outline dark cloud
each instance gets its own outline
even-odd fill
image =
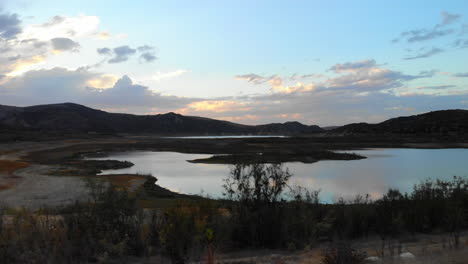
[[[273,75],[269,77],[266,77],[262,76],[252,73],[248,74],[240,75],[235,76],[235,79],[240,80],[246,80],[246,81],[257,85],[260,84],[267,82],[276,76],[277,75]]]
[[[411,31],[402,32],[399,37],[392,40],[392,43],[397,43],[401,39],[403,39],[410,43],[428,41],[434,39],[443,37],[455,33],[456,31],[452,29],[446,27],[455,23],[462,17],[458,14],[453,14],[443,11],[445,12],[441,12],[441,23],[436,25],[431,28],[410,30]]]
[[[22,32],[21,23],[19,19],[17,14],[0,14],[0,37],[6,39],[11,39],[16,37],[16,36]]]
[[[110,55],[112,54],[112,50],[109,48],[105,47],[103,48],[99,48],[97,49],[97,53],[103,55]]]
[[[452,29],[439,29],[433,28],[435,29],[428,30],[424,29],[420,30],[415,30],[404,32],[400,35],[405,38],[406,38],[406,41],[411,43],[412,42],[420,42],[434,39],[446,36],[454,33],[455,31]]]
[[[32,45],[34,48],[39,49],[48,45],[49,43],[45,41],[41,41],[37,39],[23,39],[25,40],[21,40],[22,45],[23,44]]]
[[[16,56],[11,56],[7,58],[9,62],[10,61],[16,61],[21,58],[21,55],[14,55]]]
[[[108,60],[108,63],[119,63],[127,61],[130,57],[134,55],[138,52],[141,53],[139,57],[142,61],[146,62],[150,62],[154,61],[158,59],[155,53],[155,47],[146,45],[140,46],[135,49],[127,45],[111,49],[106,47],[100,48],[97,49],[97,53],[101,55],[114,55],[111,59]]]
[[[147,62],[151,62],[157,60],[157,58],[153,53],[149,52],[146,52],[142,54],[141,53],[140,58]]]
[[[79,43],[76,42],[68,38],[53,38],[51,40],[53,48],[56,51],[78,51],[80,47]]]
[[[440,25],[448,25],[452,24],[456,22],[460,19],[461,15],[457,14],[451,14],[445,11],[444,10],[441,14],[442,18],[442,24]]]
[[[78,97],[86,91],[86,81],[97,76],[96,74],[86,71],[78,70],[72,71],[62,68],[53,68],[26,72],[24,75],[13,78],[4,85],[4,90],[12,101],[12,103],[19,104],[32,104],[50,102],[59,102],[63,100],[68,101],[74,97]],[[44,97],[50,97],[47,99]],[[23,99],[25,102],[21,102]]]
[[[465,73],[457,73],[452,76],[459,77],[463,77],[461,78],[468,77],[468,72],[463,72]]]
[[[468,39],[457,39],[453,44],[454,47],[457,48],[468,48]]]
[[[199,99],[162,95],[153,91],[147,87],[142,85],[134,84],[129,77],[124,76],[115,83],[106,89],[97,89],[90,86],[90,80],[98,79],[104,77],[99,74],[88,70],[84,67],[74,70],[70,70],[62,68],[45,69],[26,72],[25,74],[10,79],[4,84],[0,86],[0,104],[21,105],[26,105],[43,104],[65,102],[74,102],[99,108],[116,108],[124,106],[128,108],[127,112],[142,113],[151,111],[151,109],[156,107],[162,111],[169,111],[181,108],[190,103]]]
[[[427,89],[438,90],[442,90],[452,88],[458,87],[455,85],[439,85],[437,86],[424,86],[416,88],[418,89]]]
[[[432,70],[421,71],[419,74],[419,76],[427,78],[428,77],[433,77],[435,74],[439,72],[440,71],[436,69],[432,69]]]
[[[281,122],[289,120],[298,120],[308,124],[337,125],[355,122],[378,122],[394,116],[412,114],[441,109],[466,107],[462,102],[468,101],[468,94],[446,95],[430,95],[419,93],[400,94],[376,92],[362,94],[363,91],[370,90],[372,85],[377,92],[383,87],[391,87],[400,83],[401,88],[406,88],[406,81],[432,76],[436,71],[426,71],[416,75],[410,75],[377,67],[362,68],[338,77],[345,77],[353,83],[341,83],[341,88],[355,88],[353,89],[339,89],[323,86],[319,89],[290,93],[277,92],[260,95],[248,95],[235,97],[213,98],[189,98],[163,95],[153,91],[148,87],[134,83],[126,75],[106,89],[97,89],[90,86],[89,81],[98,78],[103,78],[100,74],[92,72],[85,68],[70,70],[59,68],[26,72],[25,74],[8,80],[0,89],[0,104],[27,105],[72,101],[100,109],[124,109],[118,111],[138,113],[181,111],[185,114],[232,120],[238,122],[256,123]],[[228,101],[226,109],[218,112],[198,107],[190,107],[190,105],[202,101],[223,106],[223,101]],[[253,80],[260,76],[255,74],[241,75],[246,81],[248,76]],[[331,78],[335,85],[339,83],[335,78]],[[367,87],[363,84],[368,82],[372,83]]]
[[[147,45],[145,45],[137,47],[137,50],[140,52],[154,51],[155,49],[155,47]]]
[[[439,48],[433,47],[432,49],[422,53],[418,54],[414,56],[405,57],[404,59],[407,60],[412,60],[416,59],[427,58],[432,56],[443,52],[445,50],[443,50]]]
[[[156,48],[152,46],[146,45],[142,45],[144,46],[137,47],[138,52],[141,52],[140,59],[144,60],[146,62],[152,62],[158,59],[155,53],[156,52]]]
[[[65,17],[61,16],[55,16],[49,21],[51,22],[47,22],[43,24],[42,23],[42,27],[51,27],[59,24],[65,21],[66,19]]]
[[[136,53],[136,49],[133,49],[128,46],[121,46],[113,49],[113,51],[114,57],[109,60],[108,62],[111,63],[119,63],[127,61],[129,58],[129,56],[133,55]]]
[[[342,64],[337,64],[331,67],[329,70],[335,72],[340,73],[338,72],[351,71],[358,70],[360,69],[373,67],[377,66],[376,61],[372,59],[367,59],[369,60],[365,60],[356,62],[349,62]]]

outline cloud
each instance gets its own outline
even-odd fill
[[[21,55],[17,54],[19,55],[12,56],[7,58],[9,62],[10,61],[16,61],[21,58]]]
[[[111,49],[107,47],[99,48],[97,49],[97,53],[101,55],[113,55],[113,57],[107,61],[112,64],[117,63],[128,61],[129,58],[134,55],[138,52],[141,53],[139,57],[142,61],[147,62],[152,62],[158,59],[155,53],[155,48],[151,46],[146,45],[140,46],[135,49],[127,45],[121,46]]]
[[[468,101],[468,93],[446,94],[442,86],[427,86],[426,89],[441,89],[439,94],[425,94],[423,88],[408,89],[409,81],[435,75],[435,70],[421,72],[416,75],[410,75],[377,66],[372,67],[353,67],[354,71],[345,71],[338,76],[315,82],[289,85],[290,77],[282,78],[278,76],[271,79],[270,86],[276,85],[284,90],[274,90],[270,93],[219,98],[191,98],[163,95],[145,86],[136,84],[127,76],[119,77],[112,75],[93,72],[84,67],[73,70],[57,68],[29,71],[20,76],[8,78],[0,87],[0,104],[19,105],[29,105],[70,101],[101,109],[109,109],[142,114],[146,113],[179,112],[184,114],[210,117],[251,124],[289,121],[294,119],[307,124],[334,125],[363,121],[375,122],[399,115],[406,115],[439,109],[467,107],[461,103]],[[157,78],[163,79],[182,74],[187,71],[180,70],[157,74]],[[397,87],[402,89],[400,93],[392,92],[384,92],[387,87]],[[377,83],[377,86],[368,87],[366,82]],[[348,78],[352,83],[345,83],[342,77]],[[350,62],[346,65],[351,65],[356,62]],[[118,110],[125,106],[126,110]],[[291,91],[284,91],[287,87]]]
[[[155,55],[150,52],[146,52],[142,54],[141,53],[140,58],[147,62],[151,62],[156,60],[158,59]]]
[[[261,76],[256,74],[250,73],[251,74],[237,75],[234,78],[238,80],[245,80],[254,84],[262,84],[267,82],[276,77],[278,76],[274,75],[271,75],[273,76],[267,77]]]
[[[154,51],[155,49],[155,47],[147,45],[145,45],[137,47],[137,49],[139,52],[143,52]]]
[[[158,59],[155,53],[156,49],[155,47],[147,45],[145,45],[137,47],[138,52],[143,53],[140,55],[140,59],[144,60],[146,62],[152,62]]]
[[[468,77],[468,72],[463,72],[465,73],[457,73],[453,75],[456,77],[460,77],[461,78]]]
[[[61,101],[66,99],[70,99],[74,97],[79,97],[82,93],[86,92],[86,83],[88,79],[96,77],[98,75],[93,73],[79,69],[72,71],[62,68],[54,68],[47,70],[41,70],[29,71],[20,76],[12,77],[6,84],[5,82],[3,91],[7,93],[13,102],[10,103],[21,104],[28,102],[32,104],[39,103],[44,103],[47,101],[46,97],[50,97],[48,101]]]
[[[63,16],[58,16],[58,15],[51,18],[50,21],[47,22],[41,25],[44,27],[52,27],[60,24],[64,22],[67,18]]]
[[[377,66],[376,61],[372,59],[367,59],[369,60],[364,60],[356,62],[349,62],[342,64],[337,64],[333,66],[328,70],[330,70],[337,73],[346,72],[353,72]]]
[[[416,59],[427,58],[432,56],[443,52],[444,50],[439,48],[433,47],[432,49],[422,53],[415,55],[416,56],[405,57],[404,60],[412,60]]]
[[[353,90],[314,90],[295,93],[274,93],[261,95],[243,96],[207,100],[197,103],[192,103],[181,109],[174,111],[189,115],[203,116],[222,119],[249,124],[256,124],[296,120],[306,124],[317,124],[322,126],[333,125],[341,125],[356,122],[380,122],[393,117],[403,115],[410,115],[434,110],[452,108],[466,108],[461,102],[468,100],[468,94],[456,95],[433,95],[421,93],[415,93],[402,96],[389,93],[370,93],[364,96]]]
[[[206,100],[204,101],[199,101],[188,104],[186,108],[180,109],[177,111],[183,114],[190,114],[196,112],[209,112],[222,113],[230,111],[248,111],[252,109],[247,102],[232,101],[226,100]]]
[[[427,89],[438,90],[442,90],[452,88],[458,87],[455,85],[439,85],[437,86],[425,86],[417,87],[417,89]]]
[[[112,50],[109,48],[103,47],[105,48],[99,48],[97,49],[97,53],[101,55],[110,55],[112,54]]]
[[[460,19],[461,15],[457,14],[451,14],[445,11],[443,11],[442,13],[441,11],[442,21],[442,25],[448,25],[452,24],[456,22]]]
[[[21,35],[21,39],[36,39],[46,41],[55,38],[70,38],[77,39],[96,36],[94,35],[99,32],[98,29],[100,23],[100,19],[96,16],[78,15],[80,16],[54,16],[48,21],[42,24],[34,24],[25,26]]]
[[[405,39],[408,43],[421,42],[427,41],[447,36],[457,32],[453,29],[447,28],[446,27],[455,23],[460,19],[461,15],[457,14],[452,14],[445,11],[440,13],[442,22],[432,27],[433,28],[418,29],[406,31],[401,33],[399,37],[392,40],[392,43],[397,43],[401,39]]]
[[[11,39],[16,37],[16,36],[22,32],[21,23],[19,19],[17,14],[0,14],[0,37],[6,39]]]
[[[152,79],[159,82],[160,81],[167,79],[171,79],[179,76],[188,72],[190,72],[189,71],[181,69],[182,70],[178,70],[169,72],[158,72],[152,76]]]
[[[119,63],[127,61],[129,58],[129,56],[133,55],[136,53],[136,49],[133,49],[128,46],[121,46],[113,49],[113,51],[114,57],[109,60],[108,62],[111,63]]]
[[[468,39],[457,39],[453,44],[454,47],[457,48],[468,48]]]
[[[107,75],[89,71],[85,68],[79,68],[75,70],[70,70],[63,68],[52,68],[39,70],[29,71],[20,76],[12,77],[0,86],[0,104],[17,105],[29,105],[53,103],[68,102],[74,102],[99,108],[118,108],[125,104],[129,111],[135,113],[145,113],[156,107],[162,112],[183,108],[187,105],[200,99],[163,95],[153,91],[148,87],[134,83],[127,75],[120,78],[112,75]]]
[[[119,78],[117,76],[110,74],[103,74],[105,75],[101,75],[94,77],[96,78],[88,79],[87,84],[90,88],[91,87],[99,89],[105,89],[111,87],[116,83]]]
[[[401,87],[406,83],[415,79],[431,77],[434,75],[435,71],[426,71],[416,75],[410,75],[406,74],[379,66],[374,60],[363,60],[365,61],[351,62],[341,64],[337,64],[331,67],[330,69],[338,73],[345,73],[336,77],[330,78],[324,82],[317,85],[332,89],[351,89],[360,92],[381,91]]]
[[[269,83],[273,92],[288,93],[295,93],[308,92],[316,90],[352,90],[359,93],[368,92],[378,92],[401,87],[406,83],[415,79],[432,77],[436,71],[434,70],[421,72],[417,75],[410,75],[384,68],[372,59],[336,64],[328,69],[339,75],[324,80],[320,80],[325,76],[319,75],[315,75],[316,80],[308,83],[304,82],[290,83],[297,79],[293,76],[284,78],[277,75],[273,75],[269,77],[264,77],[253,73],[244,75],[236,75],[235,79],[240,80],[244,80],[257,85],[265,82]]]
[[[51,40],[54,52],[55,51],[61,52],[66,51],[70,51],[75,52],[79,50],[80,48],[80,44],[68,38],[53,38]]]
[[[453,29],[437,29],[436,28],[429,30],[425,29],[408,31],[401,34],[401,36],[406,38],[407,42],[420,42],[434,39],[446,36],[451,34],[455,32]]]

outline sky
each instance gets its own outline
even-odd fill
[[[380,122],[389,118],[445,109],[468,109],[468,2],[464,0],[431,1],[311,0],[300,0],[172,1],[68,0],[0,0],[0,104],[19,106],[72,102],[107,111],[140,114],[157,114],[169,112],[220,119],[246,124],[260,124],[295,120],[310,125],[330,126],[358,122]]]

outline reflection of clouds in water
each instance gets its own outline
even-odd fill
[[[468,164],[466,160],[468,149],[440,149],[436,150],[418,149],[380,149],[374,150],[351,151],[371,158],[361,160],[345,161],[321,161],[313,164],[293,163],[285,163],[283,168],[288,168],[293,175],[289,182],[290,186],[298,185],[311,190],[321,189],[320,197],[323,202],[331,202],[342,196],[346,200],[354,199],[358,193],[362,195],[369,194],[373,200],[380,197],[390,188],[396,188],[404,192],[410,191],[413,185],[429,177],[450,179],[453,175],[468,176]],[[211,157],[205,154],[186,154],[171,152],[161,152],[140,151],[116,153],[102,159],[128,160],[136,165],[128,169],[104,171],[106,174],[119,173],[150,173],[158,178],[158,184],[166,188],[184,193],[199,194],[201,190],[214,197],[221,197],[223,181],[230,173],[231,165],[189,163],[187,160]]]
[[[293,185],[303,186],[309,189],[317,190],[321,189],[321,199],[326,202],[336,201],[339,197],[349,200],[354,198],[358,194],[364,195],[369,194],[373,199],[381,197],[382,193],[385,193],[388,188],[386,183],[383,177],[383,173],[371,167],[361,168],[349,162],[344,162],[339,166],[344,166],[341,171],[347,171],[347,174],[338,174],[330,173],[338,165],[333,161],[322,161],[324,163],[330,162],[321,166],[304,166],[304,164],[289,164],[288,167],[294,174],[292,181]],[[313,165],[319,165],[319,163]]]

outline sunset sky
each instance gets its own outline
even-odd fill
[[[28,0],[0,0],[0,104],[22,106],[51,103],[73,102],[108,111],[140,114],[177,113],[215,118],[248,124],[256,124],[296,120],[306,124],[337,125],[354,122],[379,122],[391,117],[444,109],[468,109],[468,1],[374,1],[313,1],[259,1],[248,0],[242,1],[129,1],[85,0],[76,1]]]

